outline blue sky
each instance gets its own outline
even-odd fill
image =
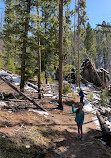
[[[88,17],[89,17],[89,21],[92,27],[94,28],[96,25],[96,24],[100,23],[100,24],[104,21],[111,23],[111,0],[86,0],[87,9],[86,9]]]
[[[110,23],[111,25],[111,0],[86,0],[87,9],[86,7],[87,14],[88,18],[89,16],[89,21],[93,29],[94,28],[96,27],[96,24],[100,23],[101,25],[102,21],[106,20],[105,21]],[[74,8],[75,0],[72,0],[71,5],[71,9],[73,9]],[[0,1],[0,9],[3,5],[3,2]]]
[[[111,23],[111,0],[86,0],[87,9],[86,7],[86,9],[87,15],[89,19],[89,23],[91,24],[92,28],[95,28],[98,23],[100,24],[104,21]],[[71,5],[71,9],[72,9],[74,8],[75,0],[72,0]]]

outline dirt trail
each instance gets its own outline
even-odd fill
[[[72,113],[72,104],[74,104],[74,100],[70,99],[64,101],[63,106],[64,106],[64,110],[62,111],[55,109],[57,107],[49,102],[51,102],[55,101],[50,98],[43,98],[40,100],[35,100],[40,102],[38,103],[41,105],[53,114],[54,117],[49,116],[51,115],[45,116],[30,112],[30,114],[27,110],[23,110],[9,113],[8,111],[1,110],[0,113],[0,132],[2,136],[7,135],[8,138],[12,138],[19,139],[23,137],[23,135],[27,136],[27,130],[34,128],[32,127],[36,127],[40,128],[48,133],[47,138],[51,140],[52,144],[51,146],[44,149],[45,157],[46,158],[108,158],[110,157],[101,146],[99,142],[95,137],[95,136],[100,134],[95,123],[92,120],[93,115],[85,111],[85,119],[83,127],[84,138],[84,142],[76,139],[77,135],[77,127],[75,121],[75,114]],[[6,89],[8,92],[8,88],[6,85]],[[32,156],[32,158],[37,158],[34,156]],[[76,103],[79,101],[77,98]],[[3,87],[0,87],[1,91]],[[4,84],[4,88],[5,90],[5,86]]]
[[[51,134],[55,133],[56,134],[52,139],[53,143],[54,141],[55,146],[52,151],[52,154],[47,156],[48,157],[53,158],[57,157],[66,158],[107,158],[110,156],[108,154],[107,156],[104,150],[103,150],[99,144],[99,141],[94,137],[99,134],[99,130],[98,132],[97,127],[95,124],[92,120],[93,115],[85,111],[85,119],[83,127],[84,137],[84,141],[81,141],[76,139],[77,135],[77,129],[76,124],[74,120],[75,118],[75,114],[72,113],[71,108],[72,110],[71,106],[68,106],[64,104],[64,111],[58,114],[57,110],[54,111],[56,112],[51,112],[54,114],[54,118],[53,119],[55,123],[55,125],[50,126],[48,130],[53,132]]]

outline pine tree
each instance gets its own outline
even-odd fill
[[[81,53],[80,55],[80,50],[83,50],[81,51],[83,55],[84,50],[83,47],[82,49],[80,43],[81,39],[80,34],[81,36],[81,30],[83,30],[83,26],[85,29],[85,24],[88,18],[87,17],[85,9],[86,7],[86,0],[78,0],[78,7],[75,8],[75,12],[79,13],[78,14],[78,19],[77,34],[76,32],[77,38],[77,47],[75,57],[76,61],[75,65],[76,63],[75,68],[76,66],[76,84],[80,86],[80,59]]]
[[[30,0],[26,0],[26,3],[24,3],[24,6],[22,11],[25,11],[25,15],[24,20],[25,18],[24,22],[24,26],[22,27],[24,27],[23,34],[23,43],[22,50],[21,65],[21,77],[20,90],[23,91],[24,91],[25,76],[25,64],[27,49],[26,51],[27,47],[27,42],[28,38],[27,40],[28,36],[29,27],[30,15],[31,5],[31,1]]]
[[[15,71],[15,63],[14,65],[15,59],[15,53],[16,41],[14,33],[13,25],[15,17],[15,15],[13,5],[14,1],[12,0],[4,2],[6,3],[5,16],[5,27],[3,31],[3,38],[5,45],[6,56],[5,60],[5,64],[6,68],[7,68],[13,72]]]
[[[60,0],[59,3],[59,107],[62,111],[63,110],[62,99],[62,79],[63,81],[62,69],[63,55],[63,0]]]
[[[40,91],[41,83],[41,56],[40,43],[40,33],[39,31],[37,35],[38,35],[38,98],[41,99],[41,89]],[[40,25],[39,12],[39,6],[37,6],[37,24],[38,28],[37,28],[40,32],[40,30],[39,27],[40,29]]]
[[[42,11],[41,9],[42,13],[42,18],[41,25],[43,29],[43,35],[41,41],[42,47],[43,45],[42,54],[42,70],[44,70],[44,71],[48,69],[48,65],[50,65],[50,59],[52,56],[53,55],[58,53],[58,43],[57,39],[58,35],[58,26],[59,28],[58,21],[58,1],[48,0],[49,1],[44,1],[41,3]]]
[[[91,27],[90,23],[88,21],[86,29],[86,34],[85,38],[84,43],[86,50],[86,52],[93,61],[95,61],[96,57],[95,59],[96,55],[96,37],[94,32],[92,28]]]

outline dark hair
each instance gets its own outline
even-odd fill
[[[79,113],[80,109],[79,107],[76,112],[77,113]],[[78,104],[83,106],[83,103],[80,103]]]
[[[77,113],[79,113],[80,109],[79,107],[76,112]]]

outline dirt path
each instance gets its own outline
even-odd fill
[[[50,132],[51,130],[51,135],[55,134],[53,138],[52,136],[52,141],[53,141],[55,146],[52,151],[52,154],[47,156],[47,157],[54,158],[56,157],[67,158],[106,158],[108,157],[99,144],[97,139],[94,137],[99,134],[99,130],[98,132],[97,127],[95,124],[92,120],[93,115],[89,113],[85,112],[85,119],[83,127],[84,137],[84,141],[81,141],[76,139],[77,135],[77,129],[76,124],[74,120],[75,116],[75,114],[73,114],[71,110],[71,106],[68,106],[64,104],[64,111],[59,113],[58,113],[56,109],[55,112],[51,112],[54,114],[54,118],[53,119],[55,123],[55,124],[48,127],[48,131]]]
[[[33,140],[36,142],[37,146],[34,145],[35,150],[31,153],[31,156],[29,156],[29,151],[25,151],[25,156],[16,156],[16,158],[23,158],[21,157],[30,158],[43,158],[41,157],[48,158],[109,158],[109,154],[108,156],[101,146],[99,142],[95,137],[97,134],[98,136],[100,132],[97,130],[97,126],[95,124],[92,120],[93,115],[85,111],[85,119],[83,127],[84,138],[84,142],[76,139],[77,135],[77,129],[75,121],[75,114],[72,113],[72,104],[74,104],[74,102],[71,98],[67,100],[65,100],[63,104],[64,108],[64,111],[57,110],[55,105],[52,104],[53,100],[50,98],[43,98],[40,100],[35,100],[41,105],[53,114],[54,117],[53,117],[49,115],[48,116],[40,115],[36,113],[30,112],[27,110],[20,110],[13,112],[9,112],[11,111],[1,109],[0,112],[0,138],[1,136],[0,142],[2,147],[3,138],[5,143],[3,147],[2,148],[3,152],[7,152],[6,147],[7,149],[6,142],[11,139],[11,141],[14,140],[14,139],[23,142],[27,141],[32,143],[33,144],[35,143],[31,141]],[[44,156],[38,156],[36,155],[38,143],[39,139],[41,142],[41,140],[40,136],[36,135],[37,131],[37,130],[42,131],[42,130],[46,132],[45,137],[49,139],[51,142],[49,146],[47,146],[42,144],[42,152],[44,152]],[[15,155],[21,152],[21,148],[18,152],[18,147],[17,149],[17,153]],[[80,100],[76,99],[75,102],[77,103]],[[14,150],[10,149],[10,150],[10,153]],[[29,137],[30,135],[31,139],[30,141]],[[7,90],[8,92],[8,88],[6,85]],[[34,128],[36,132],[31,132],[34,131]],[[7,157],[7,158],[11,157],[12,158],[11,156]],[[4,84],[4,88],[5,90],[5,86]],[[29,106],[28,104],[27,102],[27,106]]]

